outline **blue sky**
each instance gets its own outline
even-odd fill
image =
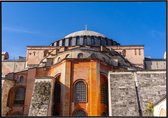
[[[88,29],[101,33],[110,38],[117,41],[122,45],[144,45],[145,52],[145,56],[149,56],[153,58],[163,58],[163,55],[166,49],[166,4],[163,2],[16,2],[14,3],[10,2],[2,3],[2,51],[8,51],[11,59],[15,58],[19,56],[26,56],[26,46],[47,46],[54,41],[62,38],[68,34],[79,30],[83,30],[85,25],[88,24]]]

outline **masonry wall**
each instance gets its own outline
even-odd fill
[[[154,61],[145,61],[145,69],[152,70],[165,69],[166,69],[166,60],[160,61],[156,61],[158,60]]]
[[[50,83],[51,79],[45,79],[47,78],[43,79],[45,78],[41,79],[37,79],[35,80],[35,84],[34,86],[32,98],[30,106],[29,113],[28,115],[31,116],[47,116],[48,114],[49,105],[50,99],[51,81]]]
[[[149,102],[150,100],[153,103],[155,103],[165,96],[166,94],[166,72],[164,71],[148,71],[146,72],[137,72],[138,86],[139,93],[140,97],[141,107],[143,112],[143,116],[148,116],[149,113],[147,111],[146,113],[147,105]]]
[[[137,94],[139,97],[140,107],[142,111],[142,115],[145,116],[149,116],[153,114],[147,112],[146,110],[149,102],[150,101],[153,103],[160,100],[166,93],[166,71],[140,71],[138,72],[109,72],[109,77],[108,75],[109,81],[109,115],[112,116],[139,116],[137,98]],[[137,85],[137,88],[138,92],[136,92],[135,85]]]
[[[138,116],[138,108],[136,94],[134,78],[133,79],[132,73],[128,72],[110,72],[109,76],[110,88],[109,93],[111,97],[108,99],[110,100],[109,103],[110,104],[109,109],[110,110],[109,113],[110,116]]]

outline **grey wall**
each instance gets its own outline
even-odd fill
[[[164,61],[145,61],[145,69],[152,70],[162,69],[166,69],[166,60],[162,60]]]
[[[149,101],[152,101],[152,103],[156,103],[158,101],[166,95],[166,72],[164,71],[157,71],[155,72],[139,72],[137,73],[137,77],[139,85],[138,88],[140,97],[141,107],[143,112],[143,116],[147,116],[148,114],[145,112],[146,108],[147,105]]]
[[[140,71],[138,72],[109,72],[109,77],[108,75],[109,83],[109,115],[112,116],[139,116],[136,90],[135,88],[135,84],[136,82],[139,97],[140,105],[140,106],[142,110],[143,116],[147,116],[150,115],[145,112],[149,100],[153,103],[160,100],[166,93],[166,71]]]

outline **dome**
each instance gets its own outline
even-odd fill
[[[92,31],[88,30],[84,30],[80,31],[74,32],[70,34],[69,34],[63,38],[75,37],[80,36],[91,36],[102,37],[106,38],[105,37],[104,35],[97,32]]]

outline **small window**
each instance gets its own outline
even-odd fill
[[[91,38],[91,45],[95,45],[95,40],[93,36]]]
[[[65,39],[63,39],[62,42],[62,46],[65,46]]]
[[[135,48],[135,55],[137,55],[137,50]]]
[[[87,95],[86,90],[86,84],[82,81],[78,81],[74,86],[74,100],[75,104],[77,102],[86,102],[87,101],[86,98],[86,93]]]
[[[33,53],[35,57],[35,52],[36,54],[35,50]]]
[[[77,37],[76,40],[76,45],[80,45],[80,37]]]
[[[87,39],[86,35],[85,37],[84,35],[83,41],[83,45],[86,45]]]
[[[126,54],[126,52],[125,48],[122,52],[122,54],[125,58]]]
[[[69,38],[69,46],[72,46],[72,38]]]
[[[22,76],[20,76],[20,83],[24,83],[25,82],[25,78]]]
[[[83,53],[79,53],[78,56],[78,58],[83,58]]]
[[[139,55],[141,55],[141,50],[139,48]]]

